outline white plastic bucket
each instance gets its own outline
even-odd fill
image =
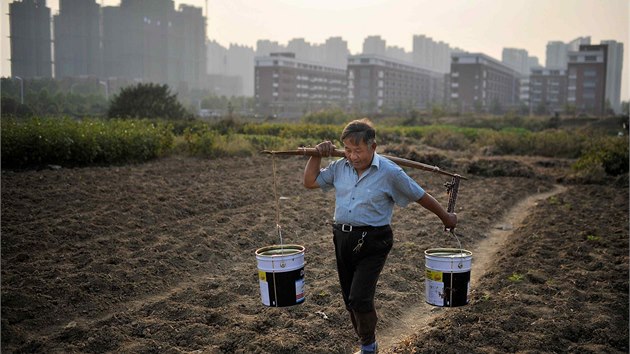
[[[275,245],[260,248],[255,252],[257,261],[261,298],[262,302],[265,306],[276,307],[282,307],[300,304],[305,301],[304,284],[304,254],[305,248],[300,245]]]
[[[470,291],[470,274],[472,259],[472,252],[453,248],[434,248],[425,250],[425,290],[426,302],[432,305],[443,307],[454,307],[468,304]]]

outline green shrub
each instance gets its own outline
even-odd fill
[[[316,112],[309,113],[302,117],[302,122],[308,124],[335,125],[340,125],[348,122],[352,120],[352,117],[339,108],[323,110]]]
[[[549,157],[555,157],[576,158],[580,156],[583,144],[589,138],[584,134],[574,131],[558,130],[554,129],[528,134],[525,142],[526,154]]]
[[[152,83],[139,83],[139,84],[122,88],[119,94],[115,95],[111,102],[107,115],[111,118],[160,118],[172,120],[186,118],[191,116],[177,99],[177,95],[171,93],[168,86]]]
[[[431,146],[447,150],[465,150],[470,146],[471,142],[461,133],[451,129],[437,129],[428,131],[421,141],[425,144]]]
[[[629,172],[629,148],[627,136],[616,136],[612,137],[602,137],[595,139],[588,140],[588,144],[583,154],[572,167],[579,174],[596,174],[599,170],[603,170],[607,175],[616,176]]]
[[[131,121],[117,120],[106,121],[93,119],[75,120],[67,118],[34,118],[23,121],[3,118],[2,123],[2,167],[16,168],[49,164],[77,166],[95,164],[104,164],[145,161],[162,155],[170,151],[173,141],[173,137],[170,126],[142,120]]]
[[[227,156],[251,156],[257,152],[257,147],[255,143],[266,144],[274,139],[271,137],[262,137],[254,138],[241,134],[229,134],[223,135],[216,131],[209,128],[196,130],[189,128],[184,131],[183,139],[178,139],[177,145],[175,146],[174,150],[189,156],[211,158]]]
[[[262,135],[244,135],[244,138],[249,141],[249,142],[255,149],[259,151],[266,150],[278,150],[284,148],[286,144],[286,140],[276,136]]]

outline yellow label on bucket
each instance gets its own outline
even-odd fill
[[[266,281],[266,272],[259,270],[259,280],[264,281]]]
[[[425,273],[425,277],[430,280],[441,282],[443,281],[443,272],[426,269]]]

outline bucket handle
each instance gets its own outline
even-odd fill
[[[463,255],[464,255],[463,249],[461,245],[461,243],[456,233],[455,232],[454,228],[451,228],[449,231],[451,234],[456,240],[459,246],[460,254]],[[458,266],[460,269],[463,267],[463,262],[461,258],[460,258]]]
[[[455,232],[454,228],[451,228],[449,231],[451,234],[456,240],[459,246],[460,253],[463,254],[463,249],[461,245],[461,243]]]

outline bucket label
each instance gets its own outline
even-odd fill
[[[304,267],[292,271],[280,272],[266,272],[263,270],[259,270],[259,281],[262,303],[267,306],[278,307],[290,306],[302,303],[305,299],[304,288]]]
[[[470,287],[470,271],[462,273],[443,272],[427,269],[426,268],[425,289],[426,302],[432,305],[447,307],[461,306],[469,303]]]
[[[444,272],[427,269],[426,270],[425,275],[426,279],[427,279],[438,282],[442,282],[443,277],[443,273]]]
[[[296,297],[296,303],[298,303],[304,301],[305,297],[304,296],[304,278],[300,278],[302,279],[298,279],[295,281]]]
[[[270,302],[269,289],[268,283],[264,280],[261,279],[259,282],[262,303],[266,306],[271,306]]]
[[[425,282],[425,289],[426,301],[430,304],[440,306],[444,306],[444,296],[445,298],[444,289],[444,283],[440,281],[434,281],[428,278],[427,278]]]

